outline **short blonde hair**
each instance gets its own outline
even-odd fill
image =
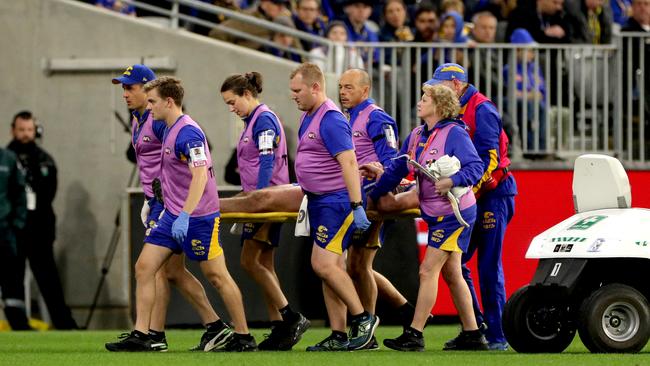
[[[432,103],[438,115],[444,119],[457,117],[460,109],[460,105],[456,93],[450,88],[441,84],[434,85],[424,85],[422,89],[424,93],[432,98]]]
[[[319,83],[322,89],[324,89],[325,82],[324,75],[320,68],[314,63],[305,62],[301,64],[295,69],[294,69],[290,75],[290,80],[294,78],[296,75],[301,74],[305,84],[310,86],[315,83]]]

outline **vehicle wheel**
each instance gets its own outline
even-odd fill
[[[608,284],[593,292],[588,298],[583,301],[580,311],[579,328],[579,336],[586,347],[592,352],[598,353],[607,352],[628,352],[632,353],[639,352],[646,344],[650,336],[650,313],[649,304],[645,296],[635,289],[629,286],[621,284]]]
[[[502,320],[504,333],[509,344],[516,351],[522,353],[558,353],[563,351],[572,341],[575,335],[575,323],[572,318],[568,304],[559,301],[542,294],[529,286],[525,286],[516,291],[505,304]]]

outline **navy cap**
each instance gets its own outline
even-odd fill
[[[446,63],[437,67],[432,78],[425,83],[425,85],[434,85],[438,84],[443,81],[456,80],[463,82],[468,82],[466,70],[460,65],[455,63]]]
[[[123,84],[128,85],[139,84],[144,84],[152,80],[156,80],[156,76],[152,70],[146,66],[141,64],[136,64],[131,66],[126,69],[121,77],[116,78],[112,79],[112,84]]]
[[[518,28],[513,31],[513,32],[510,38],[510,42],[514,44],[534,44],[536,43],[532,36],[526,29],[522,28]]]

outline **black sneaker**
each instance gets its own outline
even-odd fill
[[[214,351],[233,352],[250,352],[258,350],[257,345],[254,338],[251,334],[243,334],[233,333],[232,337],[229,340],[223,347],[214,349]]]
[[[281,350],[280,345],[283,338],[287,338],[287,330],[284,322],[280,321],[274,321],[271,327],[271,333],[264,335],[265,339],[258,344],[258,349],[264,351],[277,351]]]
[[[373,336],[370,342],[364,347],[357,350],[365,350],[372,351],[379,350],[379,345],[377,341],[375,336]]]
[[[443,350],[488,350],[488,343],[484,335],[478,330],[474,331],[461,331],[457,337],[452,339],[448,341],[444,344]]]
[[[134,330],[130,333],[123,333],[118,337],[120,340],[116,342],[106,343],[105,346],[107,350],[114,352],[151,352],[155,351],[151,346],[152,342],[148,335],[138,332]]]
[[[348,351],[350,342],[346,339],[347,340],[340,340],[335,337],[334,334],[332,334],[320,342],[312,346],[307,347],[305,351],[311,352],[334,351]]]
[[[300,313],[297,312],[298,318],[292,322],[286,323],[282,330],[284,330],[284,337],[280,339],[279,346],[279,350],[291,350],[291,348],[301,340],[302,336],[309,328],[311,324],[309,320]]]
[[[224,347],[227,342],[233,337],[233,333],[231,327],[225,326],[218,331],[210,332],[212,331],[206,331],[202,336],[199,344],[190,350],[193,351],[202,351],[207,352],[215,350]]]
[[[151,347],[153,351],[160,352],[167,352],[168,350],[168,345],[166,339],[166,337],[161,337],[163,338],[159,340],[151,338]]]
[[[400,351],[415,351],[420,352],[424,351],[424,338],[416,335],[408,328],[398,337],[394,339],[385,339],[383,342],[384,345],[389,348]]]
[[[349,335],[350,343],[348,348],[351,350],[356,350],[364,348],[370,342],[379,323],[379,318],[375,315],[369,315],[367,319],[362,321],[352,322]]]

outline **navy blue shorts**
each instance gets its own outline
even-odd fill
[[[349,202],[318,202],[321,200],[314,200],[310,199],[308,202],[308,211],[310,226],[310,235],[316,245],[327,250],[341,255],[348,247],[351,241],[355,228],[353,216]]]
[[[190,259],[196,261],[203,261],[213,259],[223,254],[223,251],[219,239],[219,232],[220,212],[214,214],[198,217],[190,217],[187,235],[186,239],[181,243],[176,242],[172,235],[171,230],[173,223],[178,217],[164,210],[163,215],[147,237],[145,239],[145,243],[156,245],[168,248],[176,254],[184,253]]]
[[[148,199],[148,204],[150,208],[150,211],[147,217],[145,233],[145,238],[148,237],[151,231],[155,226],[160,218],[165,207],[155,198]]]
[[[279,244],[282,225],[281,223],[243,223],[243,231],[241,237],[241,242],[243,246],[244,240],[250,240],[250,239],[266,243],[276,248]]]
[[[472,230],[476,217],[476,204],[460,211],[463,218],[471,227],[465,227],[461,225],[453,214],[435,217],[431,217],[423,214],[422,217],[428,225],[428,246],[430,246],[444,251],[455,252],[459,252],[463,253],[467,251],[469,244]]]

